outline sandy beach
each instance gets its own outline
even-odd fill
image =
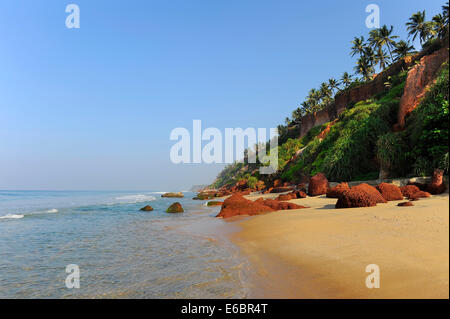
[[[334,209],[335,199],[329,199],[324,196],[292,200],[291,202],[311,207],[307,209],[282,211],[246,218],[237,222],[240,230],[232,235],[232,241],[238,245],[249,259],[251,264],[249,273],[250,289],[249,298],[449,298],[449,193],[415,201],[413,207],[397,207],[398,201],[394,201],[368,208]],[[380,288],[367,288],[365,283],[367,275],[366,266],[370,264],[377,264],[380,269]],[[256,199],[262,195],[248,195],[248,199]],[[265,196],[265,198],[276,197],[272,193]]]

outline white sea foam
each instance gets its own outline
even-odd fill
[[[51,210],[47,210],[46,213],[58,213],[59,212],[58,209],[49,209]]]
[[[24,217],[24,215],[16,214],[6,214],[8,215],[0,216],[0,219],[19,219]]]
[[[137,194],[135,195],[130,195],[122,196],[114,198],[118,203],[136,203],[143,202],[152,201],[156,199],[154,196],[142,194]]]

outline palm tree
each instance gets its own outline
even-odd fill
[[[376,53],[376,57],[377,55],[379,59],[375,59],[380,63],[380,67],[384,70],[388,64],[388,60],[383,50],[383,48],[385,45],[388,49],[390,56],[392,62],[393,60],[392,52],[391,48],[395,47],[395,43],[394,39],[399,37],[391,35],[393,30],[393,26],[390,27],[390,30],[385,24],[381,28],[372,30],[369,34],[370,36],[368,40],[370,44]]]
[[[386,45],[390,54],[391,60],[393,60],[391,49],[391,48],[395,47],[395,42],[393,39],[399,38],[397,37],[399,36],[391,35],[393,31],[393,27],[392,25],[389,29],[386,25],[384,25],[380,28],[379,32],[381,41],[381,46]]]
[[[389,58],[386,54],[386,52],[382,49],[376,52],[374,56],[374,62],[375,64],[379,64],[381,69],[384,70],[385,70],[388,63]]]
[[[356,65],[355,68],[356,73],[357,73],[362,75],[365,81],[369,81],[371,78],[374,71],[373,65],[373,61],[366,55],[362,55],[358,60]]]
[[[435,33],[437,34],[439,38],[444,38],[447,33],[448,27],[445,23],[445,19],[443,15],[442,14],[438,14],[434,16],[432,20],[433,22],[433,28]]]
[[[442,14],[444,18],[444,24],[448,26],[449,24],[449,1],[447,1],[447,2],[443,7],[442,5],[442,9],[443,13]]]
[[[301,119],[304,114],[303,108],[299,107],[297,109],[292,112],[292,118],[294,123],[299,123]]]
[[[351,49],[351,55],[352,57],[359,53],[359,55],[363,54],[365,46],[364,43],[364,38],[362,35],[360,38],[357,37],[356,36],[352,42],[353,45]]]
[[[302,113],[305,114],[310,113],[310,104],[306,101],[305,101],[300,104],[300,108],[302,109]]]
[[[339,88],[338,81],[336,79],[333,78],[329,79],[328,84],[328,85],[332,93],[333,95],[334,93],[335,88],[337,91]]]
[[[348,72],[344,72],[344,73],[341,78],[341,83],[344,84],[344,88],[348,88],[350,85],[352,81],[351,77],[352,77]]]
[[[408,23],[406,23],[409,36],[413,36],[413,42],[418,35],[421,44],[427,41],[430,37],[432,33],[432,23],[425,21],[425,10],[421,12],[419,11],[411,16]]]
[[[330,98],[332,94],[332,90],[331,92],[329,85],[327,83],[323,82],[321,85],[319,90],[320,94],[322,100]]]
[[[396,61],[407,56],[408,55],[414,52],[414,46],[410,45],[410,41],[406,42],[402,40],[397,43],[396,42],[396,47],[393,52],[395,55],[396,53]]]
[[[320,93],[315,89],[311,89],[309,92],[307,99],[307,104],[308,102],[310,112],[314,112],[318,107],[318,106],[320,99]]]

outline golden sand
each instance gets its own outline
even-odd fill
[[[396,207],[400,200],[367,208],[333,209],[337,199],[329,199],[324,196],[294,200],[290,202],[312,207],[308,209],[282,211],[253,217],[237,222],[241,229],[231,238],[249,258],[251,264],[250,279],[250,298],[449,298],[449,195],[448,193],[414,202],[414,207]],[[377,264],[380,270],[380,288],[367,289],[365,281],[368,274],[365,267],[370,264]],[[245,196],[250,199],[255,199],[261,195]],[[271,194],[263,197],[272,197],[276,196]]]

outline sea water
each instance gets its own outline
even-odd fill
[[[239,254],[238,250],[225,239],[223,230],[231,227],[214,218],[218,211],[219,207],[207,208],[204,201],[191,200],[195,194],[185,191],[185,198],[161,198],[161,192],[50,191],[0,191],[0,298],[241,298],[246,296],[242,275],[246,264]],[[67,288],[65,283],[67,276],[66,265],[76,264],[80,271],[80,288]],[[168,214],[163,211],[175,201],[181,202],[186,212],[181,214]],[[145,212],[138,210],[145,205],[151,205],[155,211]]]

